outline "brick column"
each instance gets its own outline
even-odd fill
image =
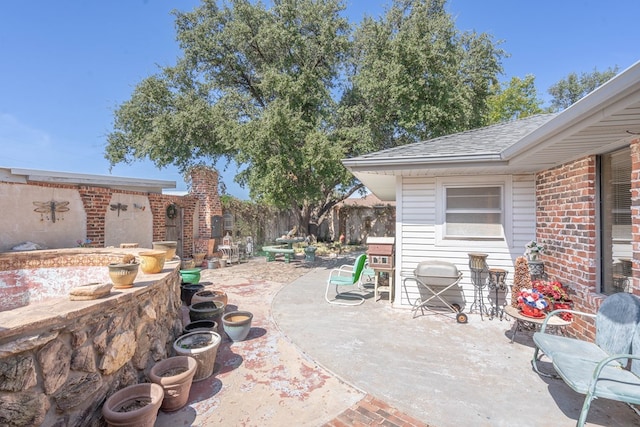
[[[201,166],[192,168],[190,176],[191,184],[190,195],[196,198],[199,202],[199,209],[197,213],[198,222],[197,225],[197,234],[194,238],[194,252],[205,252],[211,257],[214,244],[211,239],[212,231],[212,224],[211,220],[213,215],[222,215],[222,208],[218,192],[218,175],[217,171]]]
[[[81,186],[78,190],[83,203],[86,215],[87,235],[86,237],[92,241],[91,246],[98,247],[104,247],[105,241],[105,230],[106,214],[112,195],[112,191],[107,188]]]

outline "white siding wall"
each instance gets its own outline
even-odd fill
[[[474,288],[470,276],[468,252],[479,252],[489,254],[487,261],[489,267],[507,269],[507,285],[512,284],[515,259],[524,253],[524,245],[535,237],[535,186],[533,175],[516,175],[518,176],[486,177],[491,184],[499,180],[504,181],[505,225],[506,240],[494,241],[467,241],[439,239],[438,228],[443,224],[439,224],[437,203],[442,203],[438,198],[441,179],[430,177],[409,177],[399,178],[397,192],[397,208],[395,298],[394,307],[410,307],[410,302],[419,296],[417,287],[414,281],[404,279],[413,276],[413,271],[419,262],[432,259],[443,260],[454,264],[464,275],[459,287],[453,287],[445,295],[448,302],[460,304],[468,310],[474,300]],[[477,176],[467,177],[469,183],[481,184],[483,180]],[[490,301],[485,287],[485,302]],[[456,176],[457,181],[465,178]]]

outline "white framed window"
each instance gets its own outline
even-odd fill
[[[438,240],[450,244],[457,242],[461,244],[477,241],[484,245],[493,241],[497,243],[503,242],[508,239],[510,231],[511,211],[509,207],[511,203],[511,182],[508,176],[495,176],[480,180],[476,177],[440,178],[437,184],[437,221],[439,225],[437,229]]]
[[[457,239],[478,238],[503,238],[503,188],[499,186],[482,186],[467,187],[445,186],[445,224],[444,237]]]

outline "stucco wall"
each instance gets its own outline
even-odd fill
[[[120,243],[137,243],[142,247],[151,248],[153,231],[152,228],[153,221],[152,214],[147,196],[142,194],[116,193],[112,195],[105,217],[105,247],[119,247]],[[113,209],[112,206],[117,207],[118,204],[127,206],[126,211]]]
[[[44,245],[51,248],[72,247],[77,246],[76,240],[86,238],[86,215],[80,195],[76,189],[47,186],[38,186],[10,183],[0,183],[0,198],[2,205],[0,220],[0,251],[6,251],[17,245],[26,241],[30,241]],[[69,211],[55,213],[55,223],[51,213],[40,213],[33,211],[44,204],[44,208],[49,208],[51,201],[57,202],[59,208],[65,208]],[[61,202],[68,202],[64,207]],[[34,202],[40,203],[34,206]]]

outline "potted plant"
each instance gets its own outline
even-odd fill
[[[158,384],[164,388],[164,397],[160,408],[165,411],[174,411],[183,407],[188,401],[190,390],[197,367],[197,363],[194,358],[187,356],[175,356],[157,362],[150,370],[149,377],[152,382]]]
[[[250,331],[253,315],[251,312],[245,311],[233,311],[225,314],[222,317],[223,330],[232,341],[243,341],[248,335]]]
[[[532,282],[532,286],[545,296],[549,303],[550,308],[554,310],[557,309],[571,309],[573,303],[570,298],[568,290],[564,287],[562,283],[556,280],[554,281],[549,281],[537,280]],[[572,319],[572,314],[567,312],[558,314],[563,319],[569,321]]]
[[[525,254],[529,261],[537,261],[539,254],[544,253],[545,247],[537,242],[533,240],[525,245]]]
[[[538,318],[545,317],[549,307],[548,301],[543,294],[534,288],[535,289],[523,289],[519,292],[518,299],[518,306],[522,314],[527,317]]]
[[[128,386],[116,392],[107,399],[102,408],[102,413],[106,421],[109,426],[128,427],[153,427],[156,420],[158,411],[162,403],[164,396],[164,390],[160,385],[153,383],[143,383]]]
[[[108,264],[109,274],[115,288],[118,289],[128,288],[132,287],[135,279],[138,273],[139,265],[134,255],[129,254],[125,254],[120,262],[112,263]]]
[[[177,355],[192,357],[197,362],[197,366],[195,374],[193,378],[194,382],[200,381],[210,377],[213,374],[218,348],[221,342],[221,337],[218,333],[210,331],[196,331],[184,335],[176,339],[172,345]]]

